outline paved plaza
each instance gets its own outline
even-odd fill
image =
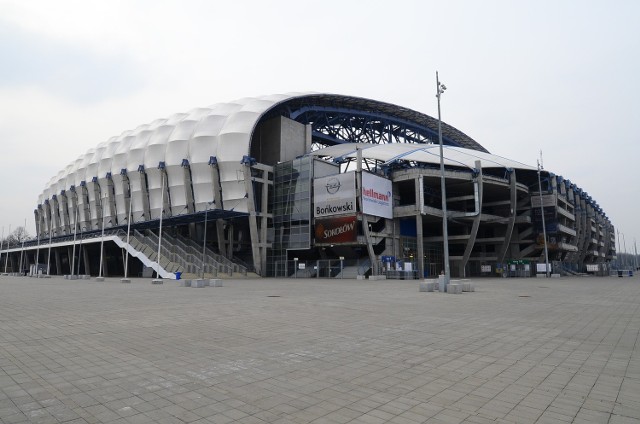
[[[114,278],[106,282],[0,277],[0,422],[5,423],[341,423],[611,423],[640,423],[640,278],[476,279],[476,292],[457,295],[419,292],[416,281],[378,281],[293,279],[227,280],[224,287],[186,288],[171,280],[159,285],[140,279],[124,285]]]

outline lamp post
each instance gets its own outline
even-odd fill
[[[448,227],[447,218],[448,220],[446,193],[444,163],[443,146],[441,122],[441,109],[440,105],[441,95],[446,90],[446,86],[439,82],[438,72],[436,70],[437,95],[436,93],[438,108],[438,133],[440,157],[441,190],[442,204],[442,212],[443,242],[445,274],[443,284],[444,285],[443,292],[446,292],[450,277],[449,253],[448,238]]]
[[[201,273],[202,277],[200,278],[204,279],[204,273],[205,275],[204,267],[206,250],[207,230],[208,213],[209,207],[216,201],[212,201],[207,203],[205,210],[204,230],[203,239],[202,255],[201,264]]]
[[[35,271],[35,276],[38,277],[39,275],[39,260],[40,240],[40,230],[39,232],[37,227],[36,229],[37,233],[37,245],[35,263],[36,266]]]
[[[81,233],[79,251],[78,258],[77,275],[80,276],[80,269],[82,262],[82,256],[83,238],[83,234],[86,229],[86,227],[82,227],[81,229]],[[85,268],[85,272],[87,271]]]
[[[0,257],[1,259],[1,254],[2,248],[4,245],[4,225],[2,228],[2,237],[0,239]]]
[[[164,168],[165,170],[164,162],[160,162],[158,167],[161,173],[161,198],[160,207],[159,226],[158,245],[157,260],[156,279],[151,281],[155,284],[162,282],[159,273],[161,265],[161,251],[162,233],[162,229],[164,210],[164,202],[165,180],[165,175]]]
[[[624,265],[625,269],[628,268],[629,264],[628,255],[627,257],[626,243],[624,233],[622,233],[623,246],[624,252]]]
[[[9,246],[9,242],[7,242],[7,250],[5,258],[5,261],[4,274],[7,274],[7,269],[9,253],[8,250]],[[7,237],[10,237],[11,231],[11,225],[10,223],[8,232],[9,236]]]
[[[548,250],[547,243],[546,228],[544,211],[541,182],[541,170],[544,168],[541,161],[542,157],[542,152],[541,157],[537,164],[537,173],[538,175],[539,189],[540,209],[542,222],[544,243],[545,265],[545,274],[548,279],[550,271],[549,267]]]
[[[24,225],[23,230],[24,228],[22,243],[20,260],[19,269],[20,275],[22,272],[23,261],[24,251],[24,247],[26,232],[26,217],[25,219]],[[28,263],[28,258],[27,261]]]
[[[130,233],[132,213],[132,205],[133,201],[130,188],[129,189],[129,204],[127,220],[127,236],[125,250],[124,278],[121,279],[121,283],[129,283],[132,281],[128,277],[128,260],[129,256],[128,249],[130,241]]]
[[[49,242],[47,258],[47,275],[50,275],[50,257],[51,249],[52,237],[52,233],[51,224],[49,224]]]
[[[77,224],[78,212],[78,208],[77,199],[76,202],[76,207],[74,217],[75,215],[74,222],[74,236],[73,243],[72,256],[71,275],[71,279],[73,279],[75,266],[75,257],[76,241],[78,222]]]
[[[100,252],[99,274],[95,281],[104,281],[104,277],[102,276],[103,268],[103,257],[104,237],[105,215],[104,203],[104,199],[106,199],[106,193],[101,199],[102,226],[101,237]]]

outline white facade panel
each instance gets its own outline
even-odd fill
[[[149,220],[151,218],[147,216],[146,217],[144,208],[145,202],[143,195],[144,174],[141,172],[134,171],[136,172],[129,172],[128,175],[130,187],[130,192],[132,204],[131,208],[132,218],[132,223],[140,222]]]
[[[167,188],[167,178],[161,170],[156,167],[154,168],[150,168],[146,170],[146,175],[148,187],[149,204],[151,219],[160,219],[160,212],[162,208],[162,192],[163,178],[164,180],[164,203],[168,203]],[[170,211],[166,210],[164,217],[170,216]]]
[[[208,204],[214,200],[214,195],[211,166],[207,163],[198,162],[191,165],[191,175],[195,207],[195,211],[204,211],[207,207]]]
[[[171,210],[166,212],[169,216],[188,214],[186,191],[188,187],[184,180],[185,169],[179,165],[168,165],[165,170],[167,174],[168,188],[171,199],[171,205],[170,203]],[[152,208],[154,207],[155,203],[153,203]]]

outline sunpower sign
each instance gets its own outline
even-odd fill
[[[354,214],[356,211],[356,202],[355,177],[353,172],[349,172],[316,179],[314,179],[314,217],[319,217],[348,214]]]
[[[362,194],[363,212],[367,214],[392,219],[393,217],[393,205],[392,184],[390,180],[376,176],[370,173],[362,172]]]

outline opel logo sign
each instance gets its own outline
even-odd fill
[[[327,193],[332,194],[336,194],[340,189],[340,181],[336,178],[330,178],[327,183],[326,186]]]

